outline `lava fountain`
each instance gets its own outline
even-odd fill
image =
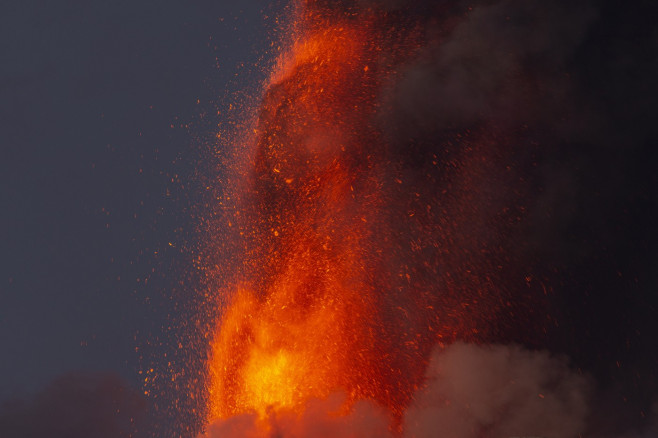
[[[360,400],[373,401],[388,413],[391,426],[396,429],[420,384],[433,346],[458,339],[485,339],[488,324],[507,302],[493,285],[499,268],[491,259],[502,250],[498,240],[483,237],[485,227],[488,235],[515,212],[502,207],[506,200],[483,197],[479,191],[489,176],[501,166],[499,141],[491,132],[455,130],[438,139],[404,138],[390,132],[386,117],[392,104],[387,98],[405,63],[418,57],[427,36],[406,15],[356,6],[348,2],[306,1],[296,9],[295,38],[270,80],[263,99],[255,135],[255,156],[248,173],[248,194],[241,194],[243,249],[242,278],[224,295],[229,297],[213,332],[208,367],[208,423],[251,412],[263,419],[281,412],[301,414],[312,399],[324,399],[337,391],[346,395],[343,413]]]

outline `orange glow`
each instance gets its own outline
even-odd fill
[[[420,44],[413,30],[392,32],[386,25],[387,16],[362,11],[358,17],[345,13],[320,14],[310,0],[298,16],[298,37],[281,59],[264,96],[255,133],[255,157],[245,174],[252,180],[247,192],[233,196],[242,200],[236,220],[244,238],[240,279],[231,289],[217,292],[228,300],[212,333],[208,367],[208,422],[254,411],[262,419],[277,411],[300,413],[310,399],[324,398],[337,391],[347,394],[346,408],[359,399],[371,400],[386,409],[395,428],[421,382],[431,349],[436,343],[484,335],[472,319],[484,307],[491,315],[505,300],[487,297],[494,278],[478,262],[492,253],[476,230],[459,228],[494,216],[493,208],[484,215],[472,188],[482,184],[492,161],[482,152],[488,143],[459,136],[460,148],[442,164],[436,155],[414,156],[416,180],[406,175],[397,150],[389,151],[377,117],[382,104],[381,92],[403,58],[410,59]]]
[[[375,297],[370,279],[368,240],[372,235],[378,212],[377,178],[363,175],[373,164],[359,145],[362,136],[369,135],[367,119],[372,113],[375,82],[369,66],[377,50],[368,32],[368,23],[333,23],[319,27],[308,23],[302,35],[283,59],[266,95],[257,133],[256,177],[249,233],[256,243],[250,259],[253,275],[237,291],[224,311],[213,339],[209,367],[209,421],[255,410],[263,418],[270,409],[300,410],[310,398],[322,398],[337,390],[345,391],[351,399],[373,397],[378,391],[375,386],[376,375],[363,379],[370,371],[366,363],[374,359],[368,339],[374,335],[368,326],[374,324]]]

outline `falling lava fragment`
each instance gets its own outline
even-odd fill
[[[488,251],[461,229],[460,219],[481,213],[482,205],[470,206],[471,188],[487,170],[489,143],[481,137],[459,140],[459,149],[441,164],[435,150],[403,152],[382,133],[383,90],[396,80],[398,66],[417,55],[424,37],[411,25],[399,26],[400,16],[307,0],[297,11],[297,37],[272,78],[263,100],[258,123],[252,184],[241,208],[245,219],[244,277],[233,291],[222,291],[230,297],[212,336],[209,370],[208,423],[253,411],[262,419],[276,412],[302,413],[310,400],[341,392],[346,395],[345,410],[358,400],[371,400],[386,410],[395,428],[420,384],[432,348],[439,342],[472,336],[475,314],[488,318],[496,312],[490,278],[480,278],[468,266]],[[442,151],[452,138],[434,148]]]

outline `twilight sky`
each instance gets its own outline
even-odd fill
[[[144,377],[137,372],[171,349],[175,322],[186,310],[187,278],[191,264],[181,247],[190,237],[194,221],[188,212],[195,199],[193,174],[222,116],[214,115],[245,88],[253,93],[264,74],[274,15],[283,7],[267,1],[23,1],[4,5],[0,19],[0,402],[33,393],[61,374],[76,371],[115,372],[131,386],[140,389]],[[560,140],[540,158],[543,186],[523,235],[539,272],[552,281],[550,301],[558,324],[544,337],[529,343],[571,356],[576,366],[594,374],[614,398],[631,397],[631,404],[648,405],[655,399],[658,352],[656,312],[658,304],[658,142],[657,119],[658,29],[655,24],[656,9],[651,2],[589,2],[595,12],[568,63],[573,79],[565,133],[545,137]]]
[[[180,1],[59,2],[29,1],[6,4],[0,18],[0,96],[1,234],[0,345],[0,398],[39,388],[56,375],[73,369],[114,371],[138,386],[138,354],[134,348],[159,337],[174,309],[171,298],[176,278],[176,231],[190,222],[182,211],[188,201],[177,195],[181,180],[192,173],[200,144],[192,137],[201,114],[212,110],[212,103],[239,87],[252,86],[260,76],[256,69],[233,83],[239,64],[252,65],[263,52],[267,22],[261,11],[271,8],[266,2]]]

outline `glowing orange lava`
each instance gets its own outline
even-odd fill
[[[394,153],[387,153],[378,120],[382,86],[396,73],[397,57],[409,57],[418,47],[416,35],[386,25],[387,15],[361,10],[358,16],[347,10],[321,8],[321,2],[307,1],[298,16],[299,37],[284,57],[266,92],[256,132],[256,153],[249,193],[243,195],[244,277],[234,290],[220,292],[231,297],[212,336],[208,373],[208,422],[254,411],[262,418],[277,410],[300,412],[311,398],[323,398],[338,390],[347,394],[347,404],[360,399],[372,400],[387,409],[393,422],[400,418],[421,381],[429,353],[436,342],[470,334],[469,315],[476,312],[492,280],[475,280],[475,268],[469,265],[472,254],[486,254],[476,234],[459,233],[457,215],[480,217],[453,200],[472,198],[473,173],[462,170],[487,167],[477,145],[482,141],[461,140],[465,145],[439,173],[436,155],[429,155],[416,165],[418,178],[407,178]],[[435,293],[438,289],[452,291],[450,296]],[[491,310],[499,304],[486,304]]]
[[[252,411],[264,416],[269,408],[299,409],[310,398],[324,397],[337,390],[346,391],[353,398],[372,396],[377,390],[367,384],[356,386],[372,353],[368,348],[368,319],[374,307],[366,240],[372,235],[377,212],[376,178],[360,176],[371,164],[367,156],[355,146],[367,132],[361,132],[371,114],[374,80],[369,65],[375,51],[364,24],[355,29],[352,23],[345,22],[309,29],[295,44],[280,76],[274,80],[268,92],[260,119],[255,193],[254,230],[258,247],[253,262],[258,277],[234,294],[232,302],[224,312],[212,345],[210,400],[210,418],[215,419]]]

